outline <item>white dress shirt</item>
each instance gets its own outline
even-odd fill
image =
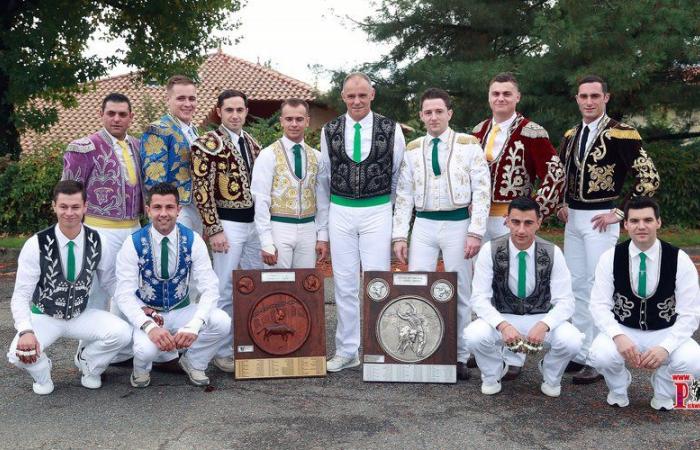
[[[598,130],[599,125],[602,119],[605,115],[605,113],[590,123],[588,124],[582,121],[582,126],[580,136],[582,140],[583,136],[583,127],[589,127],[589,132],[586,143],[585,142],[587,152],[589,150],[595,140]],[[579,148],[580,150],[581,142],[578,143],[577,152]]]
[[[371,151],[373,123],[374,114],[371,110],[370,113],[358,122],[354,121],[346,112],[345,117],[345,129],[344,133],[345,143],[345,151],[349,158],[353,159],[354,141],[354,125],[359,122],[361,126],[360,132],[361,140],[361,160],[363,161],[367,158]],[[392,188],[392,198],[395,191],[398,178],[398,174],[403,157],[405,146],[405,140],[399,123],[397,122],[394,136],[393,149]],[[321,131],[321,148],[322,158],[327,167],[331,168],[328,144],[325,138],[325,126]]]
[[[471,301],[473,310],[477,315],[495,328],[506,319],[492,304],[493,292],[492,288],[493,272],[493,263],[491,253],[491,241],[483,244],[476,261],[473,280]],[[572,316],[575,306],[571,285],[571,278],[563,254],[558,247],[554,245],[554,257],[550,285],[551,300],[552,308],[544,316],[543,321],[552,330]],[[519,260],[518,253],[520,252],[509,238],[509,272],[508,285],[512,293],[517,293]],[[535,287],[535,263],[534,258],[535,242],[526,251],[526,295],[530,295]]]
[[[428,134],[424,139],[426,150],[424,154],[426,159],[425,166],[427,173],[426,184],[427,182],[427,192],[424,209],[428,211],[446,211],[454,209],[450,197],[450,193],[447,176],[435,176],[432,167],[432,151],[433,145],[432,141],[434,137]],[[449,156],[448,149],[448,140],[451,135],[451,130],[449,127],[438,137],[441,140],[438,144],[438,163],[442,174],[447,170],[447,161]],[[407,180],[406,185],[413,185],[412,180]],[[405,176],[402,172],[400,176]]]
[[[506,120],[502,122],[496,122],[495,119],[492,119],[491,129],[489,133],[485,138],[484,142],[487,143],[490,137],[494,130],[495,125],[499,125],[499,131],[495,137],[493,149],[493,160],[497,159],[502,152],[505,144],[510,133],[510,127],[517,116],[514,112],[511,117]],[[486,144],[484,144],[484,149],[486,148]]]
[[[275,154],[272,147],[267,147],[261,151],[256,160],[252,175],[251,192],[254,198],[255,222],[260,239],[262,249],[269,253],[274,253],[274,243],[270,221],[271,214],[270,212],[272,185],[275,169]],[[321,153],[315,150],[317,154],[318,170],[315,193],[316,197],[316,212],[315,221],[317,232],[317,241],[328,241],[328,215],[330,200],[329,189],[329,166],[321,157]],[[288,160],[294,167],[294,155],[292,147],[297,144],[284,135],[281,139]],[[302,164],[302,178],[306,176],[305,170],[306,166],[306,154],[304,150],[304,140],[300,144],[302,148],[301,154]]]
[[[16,274],[16,280],[11,301],[11,306],[15,327],[19,331],[32,329],[30,308],[33,295],[40,278],[40,249],[37,235],[35,234],[25,242],[18,258],[18,266]],[[106,253],[110,250],[103,244],[101,257],[96,272],[97,277],[101,286],[111,297],[114,293],[115,285],[114,277],[107,268],[108,262],[113,259]],[[86,245],[84,229],[81,225],[81,231],[74,240],[75,273],[76,279],[82,270],[84,250]],[[63,274],[67,276],[68,241],[72,241],[61,232],[59,225],[55,225],[55,232],[59,249]]]
[[[677,264],[675,295],[677,317],[665,339],[658,344],[670,353],[693,334],[698,327],[700,316],[700,289],[698,285],[698,274],[694,264],[686,253],[679,249]],[[595,277],[590,300],[590,310],[594,321],[599,330],[611,338],[623,333],[621,325],[616,319],[612,311],[614,306],[613,296],[614,290],[614,279],[613,272],[615,247],[602,254],[596,268]],[[660,243],[657,239],[650,249],[644,252],[647,256],[646,260],[647,288],[648,294],[654,293],[658,285],[661,258]],[[629,262],[632,290],[637,295],[639,262],[641,250],[631,241],[629,249]]]
[[[121,312],[126,316],[133,326],[138,328],[151,319],[145,315],[142,309],[145,305],[136,295],[139,285],[140,276],[138,264],[139,259],[131,237],[124,242],[116,258],[116,285],[115,300],[118,304]],[[194,239],[192,244],[191,257],[190,281],[199,293],[200,297],[194,317],[185,327],[187,332],[197,333],[201,327],[208,319],[211,308],[215,305],[219,297],[219,282],[213,270],[206,245],[202,239],[197,233],[193,233]],[[177,267],[177,255],[178,235],[177,226],[168,235],[168,267],[170,277],[174,274]],[[160,270],[160,257],[161,241],[165,237],[152,226],[150,232],[152,244],[154,270]],[[193,287],[191,283],[190,293]]]

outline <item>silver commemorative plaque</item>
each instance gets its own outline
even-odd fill
[[[375,278],[370,281],[367,285],[367,293],[369,297],[373,300],[377,301],[381,301],[385,299],[389,294],[389,287],[387,282],[383,279]]]
[[[386,305],[379,315],[376,326],[376,335],[381,348],[389,355],[398,361],[413,363],[421,361],[432,355],[439,347],[443,339],[445,329],[443,319],[437,309],[424,299],[416,296],[403,296],[397,298]]]
[[[454,295],[454,288],[452,284],[446,280],[442,279],[439,279],[432,284],[431,289],[431,294],[433,298],[437,301],[444,302],[448,301],[452,299]]]

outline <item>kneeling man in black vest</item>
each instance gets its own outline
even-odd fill
[[[136,388],[149,386],[152,364],[160,352],[178,349],[185,352],[178,361],[192,384],[202,386],[210,384],[205,369],[231,331],[231,318],[215,306],[219,296],[219,283],[211,264],[205,243],[199,235],[176,221],[181,208],[177,188],[167,183],[158,183],[147,194],[146,210],[151,222],[126,240],[117,256],[116,265],[117,286],[115,296],[119,308],[133,325],[134,356],[131,383]],[[193,283],[200,295],[199,303],[190,303],[189,292]]]
[[[547,352],[538,365],[544,379],[540,389],[546,396],[559,397],[561,390],[561,378],[568,363],[579,350],[584,336],[567,321],[573,315],[574,303],[570,275],[561,250],[553,244],[536,236],[542,217],[538,204],[529,197],[518,197],[511,202],[508,209],[507,225],[511,234],[496,238],[484,244],[476,261],[471,297],[472,309],[479,317],[466,328],[464,336],[481,372],[482,383],[481,392],[490,396],[501,391],[501,379],[508,370],[503,353],[504,346],[516,351],[534,352],[543,349]]]
[[[650,406],[657,410],[669,410],[673,408],[676,388],[672,380],[672,374],[689,374],[696,379],[700,378],[700,345],[691,337],[698,327],[700,315],[700,295],[697,270],[688,255],[681,250],[657,238],[657,231],[661,225],[659,206],[653,199],[646,197],[634,197],[626,204],[624,225],[631,239],[619,244],[602,255],[596,269],[594,285],[591,293],[590,310],[596,326],[600,331],[591,348],[591,365],[604,375],[609,391],[606,402],[612,406],[626,407],[629,403],[627,392],[631,381],[631,375],[626,366],[653,371],[651,378],[654,393]]]

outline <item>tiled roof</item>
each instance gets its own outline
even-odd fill
[[[136,73],[130,73],[98,80],[90,84],[94,89],[76,95],[78,107],[69,109],[59,108],[59,121],[44,133],[26,132],[21,137],[22,150],[26,151],[55,142],[64,143],[92,133],[101,127],[99,112],[102,99],[111,92],[119,92],[128,96],[131,101],[135,116],[131,129],[135,132],[139,132],[152,120],[156,119],[165,109],[165,86],[145,85],[139,81]],[[246,93],[251,101],[279,101],[293,96],[312,102],[316,97],[316,93],[310,85],[258,64],[225,54],[220,51],[208,56],[199,70],[198,97],[198,108],[194,119],[196,123],[202,123],[215,106],[218,94],[224,89],[237,89]]]

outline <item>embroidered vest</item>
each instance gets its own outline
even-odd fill
[[[55,318],[68,320],[79,316],[87,307],[90,289],[101,257],[101,241],[97,232],[88,227],[84,226],[83,258],[81,271],[77,273],[75,281],[71,282],[67,280],[62,268],[60,252],[54,226],[37,233],[40,252],[40,278],[34,291],[32,300],[33,308]]]
[[[352,160],[347,154],[345,148],[345,134],[355,132],[351,130],[345,130],[346,119],[343,115],[331,121],[324,126],[326,141],[328,145],[331,168],[331,194],[353,199],[370,198],[391,193],[393,162],[393,148],[396,123],[392,120],[374,113],[373,122],[371,150],[367,158],[359,163]]]
[[[554,257],[554,244],[538,237],[535,242],[535,287],[531,294],[525,298],[520,298],[513,294],[508,285],[509,271],[509,241],[510,235],[505,235],[491,241],[491,252],[493,264],[493,279],[492,283],[493,295],[493,303],[498,312],[518,315],[547,313],[552,308],[550,286]]]
[[[631,270],[638,270],[638,268],[629,268],[629,252],[630,240],[619,244],[615,248],[613,274],[614,278],[613,311],[616,320],[621,324],[628,327],[643,330],[657,330],[667,328],[674,324],[677,316],[675,309],[675,287],[678,253],[679,249],[661,240],[660,252],[661,260],[656,291],[644,298],[638,297],[634,292],[631,285]]]
[[[275,167],[273,177],[270,212],[274,216],[289,217],[299,219],[313,217],[316,212],[316,195],[315,191],[318,171],[318,159],[315,150],[308,146],[304,146],[305,156],[305,165],[304,178],[299,180],[294,173],[293,164],[288,158],[281,141],[277,141],[272,145],[275,158]]]
[[[138,231],[132,234],[132,240],[138,256],[139,276],[139,288],[136,292],[136,296],[148,306],[156,310],[166,312],[174,309],[183,302],[188,301],[189,283],[192,260],[191,254],[194,237],[192,230],[178,223],[176,260],[177,266],[173,275],[167,279],[162,278],[158,268],[154,266],[153,248],[155,244],[151,237],[150,231],[152,224],[147,225]],[[155,251],[160,251],[159,246]]]

